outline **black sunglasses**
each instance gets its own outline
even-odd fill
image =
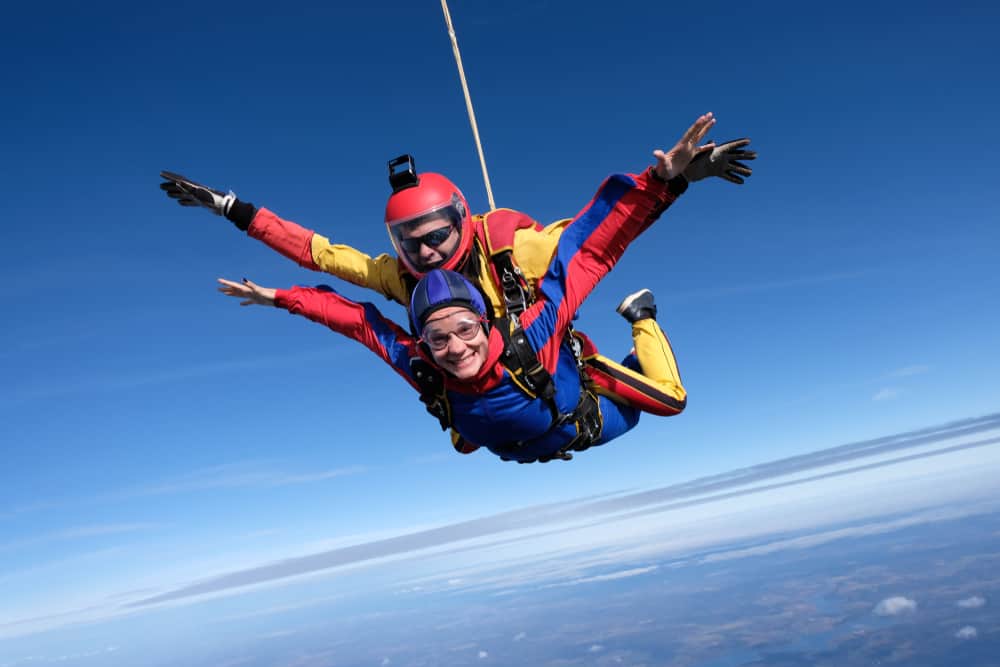
[[[418,237],[402,238],[399,241],[401,248],[408,253],[412,254],[419,251],[421,245],[425,245],[431,248],[437,248],[449,238],[454,230],[453,226],[449,225],[437,229]]]

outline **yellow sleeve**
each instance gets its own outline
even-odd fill
[[[523,229],[516,231],[514,236],[513,251],[515,261],[521,269],[532,288],[536,287],[538,280],[543,277],[549,266],[554,255],[560,236],[572,219],[567,218],[550,224],[541,230]]]
[[[311,242],[312,259],[320,270],[356,285],[371,289],[406,307],[409,303],[409,293],[401,274],[401,268],[396,258],[386,253],[380,254],[374,258],[350,246],[339,244],[332,244],[326,237],[314,233]]]

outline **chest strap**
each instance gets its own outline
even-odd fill
[[[540,362],[523,329],[514,316],[509,315],[497,320],[496,326],[501,335],[504,345],[502,360],[512,379],[526,394],[533,398],[540,398],[548,402],[554,413],[554,419],[559,416],[554,404],[555,386],[551,375]]]

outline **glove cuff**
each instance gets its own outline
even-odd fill
[[[689,182],[685,175],[682,173],[667,181],[668,190],[676,197],[681,195],[687,190]]]
[[[251,202],[244,202],[238,199],[235,199],[224,216],[229,220],[238,228],[243,231],[247,231],[253,220],[257,212],[257,210]]]
[[[675,196],[679,196],[685,192],[688,186],[689,180],[683,172],[668,180],[661,177],[653,166],[649,166],[648,172],[654,179],[661,183],[666,183],[669,191]]]

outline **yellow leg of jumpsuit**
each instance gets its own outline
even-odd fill
[[[683,387],[674,354],[667,338],[655,320],[649,317],[634,323],[632,329],[634,351],[641,373],[600,355],[587,337],[578,332],[573,333],[583,342],[583,361],[588,375],[593,382],[595,391],[613,400],[622,401],[645,412],[665,416],[677,414],[686,407],[686,391]]]

